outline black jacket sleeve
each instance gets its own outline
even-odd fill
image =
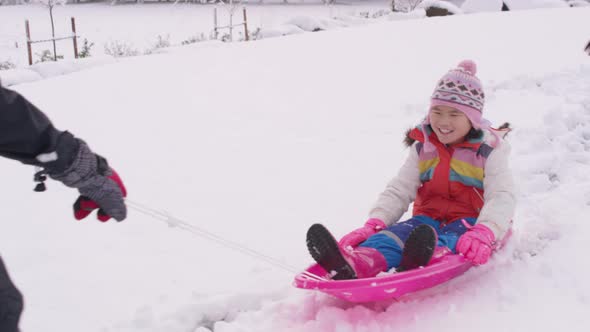
[[[45,114],[18,93],[4,88],[0,84],[0,155],[8,158],[17,160],[26,164],[40,166],[52,172],[59,172],[65,170],[75,157],[79,146],[78,140],[70,133],[57,130]],[[55,158],[45,158],[43,163],[37,156],[54,153]]]

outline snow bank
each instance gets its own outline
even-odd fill
[[[309,32],[314,32],[324,30],[328,28],[321,20],[313,17],[307,16],[297,16],[287,21],[286,24],[293,25],[297,26],[303,30]]]
[[[426,12],[424,9],[420,8],[415,10],[414,10],[407,13],[403,12],[392,12],[385,16],[385,19],[392,21],[411,20],[409,19],[425,18],[426,16]]]
[[[294,25],[298,27],[307,32],[314,32],[326,30],[335,28],[349,26],[340,19],[320,18],[309,16],[298,16],[293,18],[286,21],[285,24],[290,25]]]
[[[503,3],[503,0],[467,0],[461,5],[461,9],[466,13],[485,12],[501,11]]]
[[[24,83],[31,82],[39,80],[43,78],[40,74],[35,71],[30,69],[17,68],[8,70],[0,71],[0,80],[3,86],[9,86]]]
[[[55,76],[68,74],[82,70],[116,62],[115,58],[105,55],[105,56],[68,60],[61,60],[56,62],[50,61],[38,63],[25,68],[18,68],[4,71],[0,71],[0,77],[3,85],[8,86],[34,81]]]
[[[34,64],[28,68],[38,73],[41,77],[46,78],[71,73],[85,69],[116,62],[115,58],[105,55],[104,56],[62,61],[54,62],[51,61]]]
[[[288,35],[304,33],[305,30],[296,25],[292,24],[285,24],[272,28],[261,29],[258,34],[260,38],[270,38],[284,36]]]
[[[527,9],[548,8],[563,8],[568,7],[567,3],[562,0],[503,0],[510,10],[523,10]]]
[[[297,16],[289,19],[283,24],[270,28],[261,29],[259,35],[260,38],[267,38],[290,35],[305,32],[315,32],[360,25],[364,25],[378,21],[364,18],[357,17],[349,15],[342,15],[334,18],[307,16]]]

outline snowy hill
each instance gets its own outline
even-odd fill
[[[124,60],[113,64],[15,87],[49,114],[57,126],[84,138],[96,152],[106,155],[128,186],[130,200],[175,217],[284,262],[287,271],[222,246],[133,210],[125,223],[74,222],[69,209],[77,194],[57,183],[49,183],[48,193],[33,193],[32,169],[1,159],[0,166],[5,176],[0,196],[4,204],[4,224],[0,237],[0,252],[26,299],[22,331],[222,331],[538,331],[584,331],[590,323],[587,313],[590,308],[589,268],[583,257],[590,232],[590,177],[590,59],[582,50],[589,37],[582,29],[590,14],[589,8],[504,12],[386,23],[240,44],[222,44]],[[314,222],[325,222],[338,236],[363,223],[370,206],[406,157],[401,140],[405,129],[422,119],[435,81],[464,57],[476,60],[488,97],[485,115],[496,124],[508,120],[516,129],[511,135],[514,173],[520,190],[513,241],[486,266],[478,267],[443,287],[390,303],[355,306],[321,295],[291,288],[293,273],[311,263],[304,244],[305,229]]]

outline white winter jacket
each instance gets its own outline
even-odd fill
[[[483,170],[483,197],[478,193],[478,199],[483,200],[483,205],[477,218],[477,222],[485,225],[492,230],[497,239],[502,239],[510,227],[515,208],[515,199],[513,179],[509,165],[510,146],[503,138],[487,157]],[[420,160],[419,149],[420,142],[414,142],[404,163],[397,174],[387,185],[385,189],[379,196],[370,213],[370,218],[379,218],[389,225],[396,223],[407,210],[410,204],[415,200],[420,188],[425,184],[421,179],[419,167]],[[492,139],[492,134],[486,131],[485,141]],[[448,204],[453,204],[452,196]]]

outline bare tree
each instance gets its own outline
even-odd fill
[[[57,61],[56,40],[55,42],[55,27],[53,15],[53,8],[57,5],[65,5],[67,1],[68,0],[36,0],[36,2],[40,3],[47,7],[49,10],[50,17],[52,30],[52,37],[54,61]]]
[[[392,0],[391,5],[392,10],[394,11],[409,12],[414,10],[422,1],[423,0]]]

